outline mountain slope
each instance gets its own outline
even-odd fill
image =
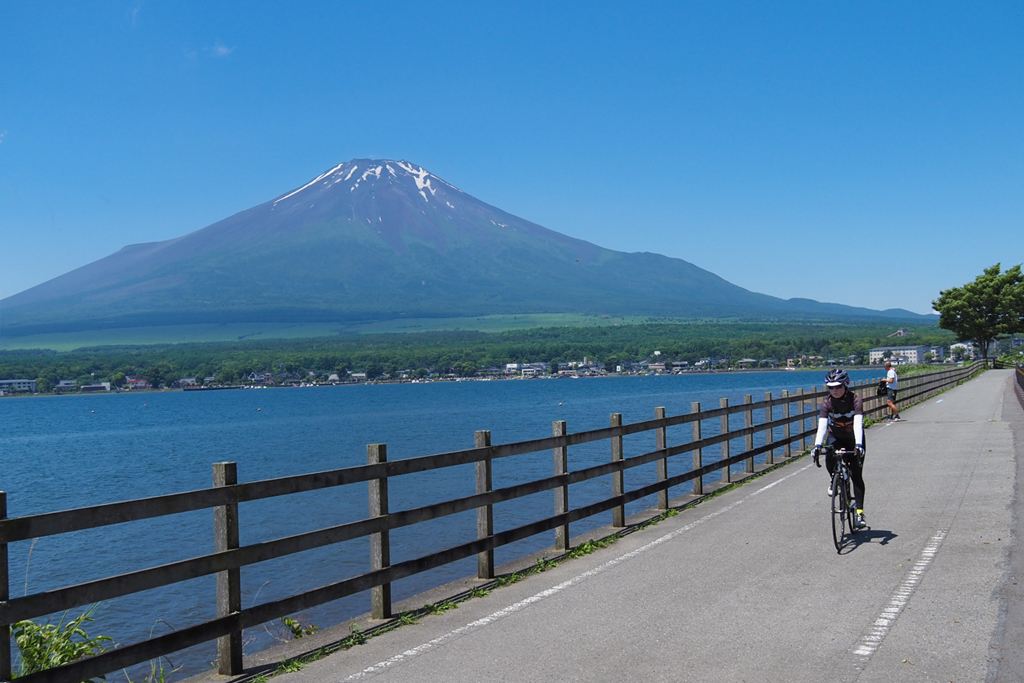
[[[787,301],[742,289],[688,262],[655,254],[615,252],[550,230],[485,204],[412,163],[361,159],[338,165],[300,188],[187,235],[163,242],[134,245],[0,302],[4,335],[12,336],[43,332],[215,322],[305,322],[552,312],[685,317],[770,316],[881,316],[918,317],[905,311],[878,312],[804,300]]]

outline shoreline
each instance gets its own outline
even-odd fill
[[[17,398],[33,398],[95,395],[104,396],[130,394],[158,394],[176,392],[201,392],[231,390],[322,388],[336,386],[353,386],[500,381],[520,381],[619,378],[631,377],[648,378],[727,374],[729,375],[786,372],[804,373],[825,371],[830,366],[820,367],[788,368],[755,368],[712,370],[692,370],[668,373],[614,373],[554,376],[548,375],[531,377],[513,376],[425,378],[421,379],[373,380],[320,383],[306,383],[295,385],[222,385],[206,387],[118,390],[99,392],[13,392],[9,394],[0,394],[0,399]],[[864,365],[836,366],[851,370],[867,370],[882,366]],[[935,366],[938,370],[944,366]]]

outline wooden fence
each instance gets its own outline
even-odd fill
[[[656,494],[658,509],[668,509],[671,488],[690,483],[697,496],[755,472],[755,456],[765,455],[761,470],[806,452],[815,432],[818,401],[827,394],[814,388],[754,402],[749,395],[737,406],[721,398],[719,407],[707,410],[693,402],[690,413],[671,416],[659,407],[653,420],[622,425],[621,414],[612,414],[609,428],[568,434],[565,421],[553,422],[553,437],[492,446],[489,431],[477,432],[474,449],[388,461],[386,444],[369,444],[367,465],[238,484],[234,462],[213,464],[213,488],[8,519],[5,493],[0,490],[0,682],[12,679],[11,624],[216,573],[216,618],[170,633],[120,647],[86,659],[19,678],[23,683],[72,683],[103,675],[196,645],[218,640],[218,673],[229,675],[242,673],[242,631],[350,595],[369,591],[372,617],[391,618],[391,582],[476,555],[479,579],[494,578],[494,549],[553,529],[556,549],[569,549],[570,524],[610,510],[614,526],[625,526],[625,505]],[[8,545],[15,542],[210,508],[214,510],[215,553],[17,598],[9,597]],[[369,517],[353,522],[246,546],[239,546],[238,504],[244,502],[358,483],[369,484]],[[370,537],[371,571],[299,594],[242,609],[240,567],[363,537]],[[476,494],[412,509],[391,512],[388,505],[388,483],[391,478],[470,463],[475,463]],[[389,531],[473,509],[477,512],[477,539],[394,565],[390,564]],[[554,456],[553,476],[499,489],[491,489],[492,461],[550,449]],[[532,523],[500,531],[494,530],[493,505],[546,491],[554,492],[554,515]],[[983,366],[976,365],[918,375],[901,380],[900,404],[913,404],[973,376]],[[575,509],[569,505],[573,484],[609,476],[611,497]],[[570,447],[607,440],[611,456],[607,463],[569,470]],[[656,462],[657,482],[625,491],[624,471]],[[887,411],[884,399],[875,396],[875,383],[858,383],[853,389],[864,397],[866,417],[881,416]],[[623,437],[653,431],[656,447],[654,451],[625,456]],[[668,476],[668,460],[689,453],[693,467],[683,474]],[[691,424],[691,439],[676,445],[668,444],[668,427]],[[720,458],[704,463],[705,449],[718,445]],[[744,427],[731,430],[729,416],[743,414]],[[731,442],[741,440],[745,448],[731,456]],[[703,479],[720,471],[722,481],[711,484]],[[730,467],[743,462],[745,471],[737,475]],[[757,434],[764,445],[754,446]]]

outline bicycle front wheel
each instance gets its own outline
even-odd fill
[[[848,501],[846,500],[845,489],[838,468],[832,479],[831,515],[833,539],[837,552],[841,552],[845,533],[844,527],[849,525],[848,514]]]
[[[856,526],[856,507],[851,489],[851,483],[849,478],[844,479],[844,492],[843,496],[847,511],[846,520],[848,528],[851,534],[855,534],[859,530]]]

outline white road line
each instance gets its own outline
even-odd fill
[[[944,528],[934,534],[922,550],[920,556],[891,595],[889,601],[862,636],[852,651],[858,667],[863,666],[875,652],[909,601],[938,551],[947,532]]]
[[[746,497],[692,522],[649,543],[553,587],[545,590],[487,616],[467,624],[427,642],[364,669],[342,680],[347,681],[357,680],[380,672],[392,666],[417,656],[452,639],[483,627],[575,585],[677,537],[718,516],[730,511],[745,502],[790,478],[798,475],[812,466],[806,465],[798,470],[753,492]]]

